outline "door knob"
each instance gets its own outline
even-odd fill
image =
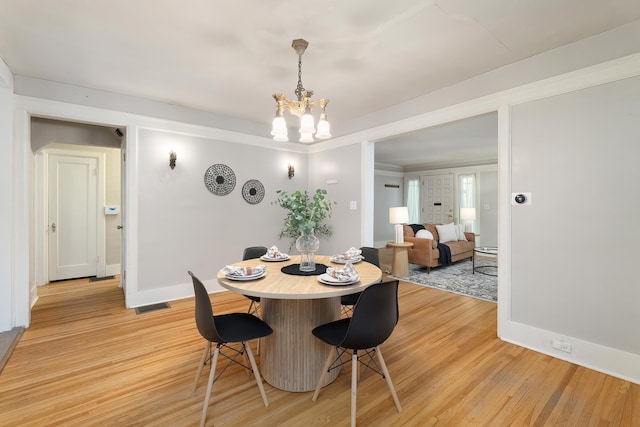
[[[122,225],[118,225],[117,228],[117,229],[121,229],[124,227]]]
[[[51,224],[51,231],[54,232],[56,231],[56,224],[55,222]]]

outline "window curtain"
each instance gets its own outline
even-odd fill
[[[421,222],[420,215],[420,178],[408,178],[405,187],[407,191],[406,197],[409,216],[409,224],[417,224]]]
[[[475,174],[461,174],[459,177],[459,201],[459,208],[476,208],[476,179]],[[477,208],[476,211],[476,219],[470,221],[468,229],[474,233],[476,229],[476,223],[478,215]]]

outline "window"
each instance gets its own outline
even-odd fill
[[[459,175],[459,182],[458,191],[459,201],[458,199],[460,209],[465,208],[476,208],[476,183],[475,174],[466,174],[464,175]],[[474,219],[470,220],[460,221],[465,223],[465,230],[475,232],[476,228],[476,224],[477,212],[474,212]]]
[[[417,177],[415,178],[408,178],[406,184],[407,194],[406,196],[408,212],[409,212],[409,224],[415,224],[420,223],[420,181]]]

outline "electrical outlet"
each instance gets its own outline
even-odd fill
[[[553,339],[551,344],[552,348],[568,353],[572,353],[572,345],[569,343],[557,339]]]

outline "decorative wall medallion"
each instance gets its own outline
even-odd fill
[[[242,189],[242,194],[245,201],[251,204],[256,204],[260,203],[263,199],[265,194],[264,186],[260,181],[253,179],[247,181],[244,185]]]
[[[232,169],[226,165],[222,164],[214,164],[208,168],[204,175],[204,181],[205,185],[209,191],[216,195],[223,196],[228,194],[235,188],[236,182],[236,176]]]

